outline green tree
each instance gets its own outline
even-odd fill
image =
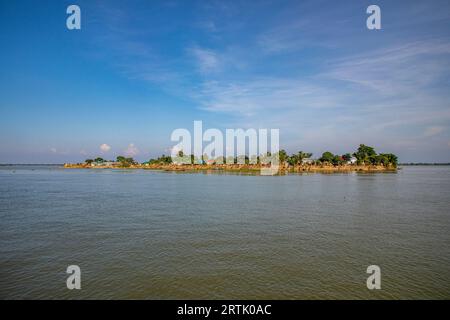
[[[299,151],[298,154],[298,158],[300,163],[303,159],[311,158],[313,154],[312,153],[302,152],[304,151]]]
[[[136,161],[132,158],[131,157],[127,158],[123,156],[119,156],[115,159],[117,159],[117,163],[118,161],[122,167],[128,167],[133,164],[136,164]]]
[[[85,163],[89,164],[89,165],[93,163],[95,161],[92,159],[87,159],[86,158]]]
[[[355,157],[357,158],[358,162],[363,164],[370,163],[371,161],[371,157],[377,156],[376,155],[376,153],[373,147],[370,147],[363,144],[360,144],[359,148],[358,149],[354,154]],[[375,161],[373,158],[372,161]]]
[[[293,154],[287,158],[287,161],[289,165],[294,166],[298,164],[299,162],[298,156],[297,154]]]
[[[344,163],[344,159],[340,156],[338,155],[334,155],[334,156],[331,162],[334,164],[332,165],[342,165]]]
[[[313,153],[303,152],[304,151],[299,151],[298,154],[298,163],[301,164],[303,163],[303,159],[308,159],[312,157]]]
[[[302,160],[308,158],[312,157],[312,153],[306,153],[302,151],[300,151],[296,154],[293,154],[287,158],[287,162],[291,165],[293,165],[293,166],[302,164]]]
[[[334,157],[333,153],[332,153],[328,151],[327,151],[323,153],[321,158],[320,159],[321,162],[325,162],[332,163],[334,158]]]
[[[380,155],[382,158],[383,159],[382,164],[386,166],[391,165],[394,167],[397,167],[398,163],[398,159],[397,156],[391,153],[387,153],[389,154],[380,154]]]
[[[398,158],[395,154],[389,153],[388,155],[387,153],[388,160],[389,158],[389,163],[395,167],[397,167],[398,163]]]
[[[350,153],[347,153],[343,155],[342,158],[344,161],[350,161],[351,157],[352,157]]]
[[[162,156],[157,159],[159,163],[165,164],[169,164],[172,163],[172,160],[170,156],[166,156],[164,153]]]
[[[99,157],[97,157],[94,161],[94,162],[98,163],[102,163],[106,161],[102,158],[100,157]]]
[[[283,149],[279,151],[279,162],[282,163],[286,162],[286,161],[288,157],[288,156],[287,152]]]
[[[381,164],[381,163],[383,159],[384,158],[379,155],[372,155],[368,157],[368,161],[365,161],[371,164],[372,165],[377,165]]]

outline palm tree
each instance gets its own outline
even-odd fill
[[[284,163],[287,159],[288,157],[287,152],[283,149],[279,151],[279,159],[280,163]]]

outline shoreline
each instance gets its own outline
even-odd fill
[[[208,165],[204,164],[190,165],[165,165],[157,164],[141,165],[141,164],[126,166],[107,165],[101,166],[92,166],[84,164],[69,164],[65,163],[62,168],[73,169],[133,169],[156,170],[172,172],[202,172],[206,171],[248,173],[254,172],[255,173],[259,172],[264,168],[269,169],[269,166],[253,165],[240,165],[236,164],[230,165]],[[289,166],[285,166],[281,165],[277,173],[277,174],[294,173],[340,173],[363,172],[371,173],[380,172],[397,172],[398,168],[393,166],[373,165],[311,165]]]

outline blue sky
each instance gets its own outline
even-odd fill
[[[194,120],[202,120],[204,128],[280,128],[280,145],[289,152],[308,151],[318,156],[324,151],[343,153],[355,150],[360,143],[371,145],[381,152],[391,152],[399,155],[400,161],[450,162],[450,2],[444,1],[119,1],[0,1],[0,163],[56,163],[81,161],[89,157],[115,158],[119,154],[131,155],[142,161],[166,152],[176,143],[170,141],[170,133],[177,128],[192,129]],[[381,7],[382,30],[369,31],[366,27],[366,9],[372,3]],[[66,9],[72,3],[81,7],[81,30],[68,30]]]

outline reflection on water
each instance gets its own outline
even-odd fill
[[[166,299],[170,298],[293,299],[450,298],[450,167],[406,167],[397,173],[381,174],[301,174],[272,177],[210,172],[192,174],[159,172],[147,170],[93,170],[63,169],[56,167],[2,167],[0,171],[0,298],[139,298]],[[373,264],[380,265],[382,273],[382,290],[370,292],[366,287],[366,267]],[[82,272],[82,290],[66,290],[66,267],[72,264],[80,265]]]

